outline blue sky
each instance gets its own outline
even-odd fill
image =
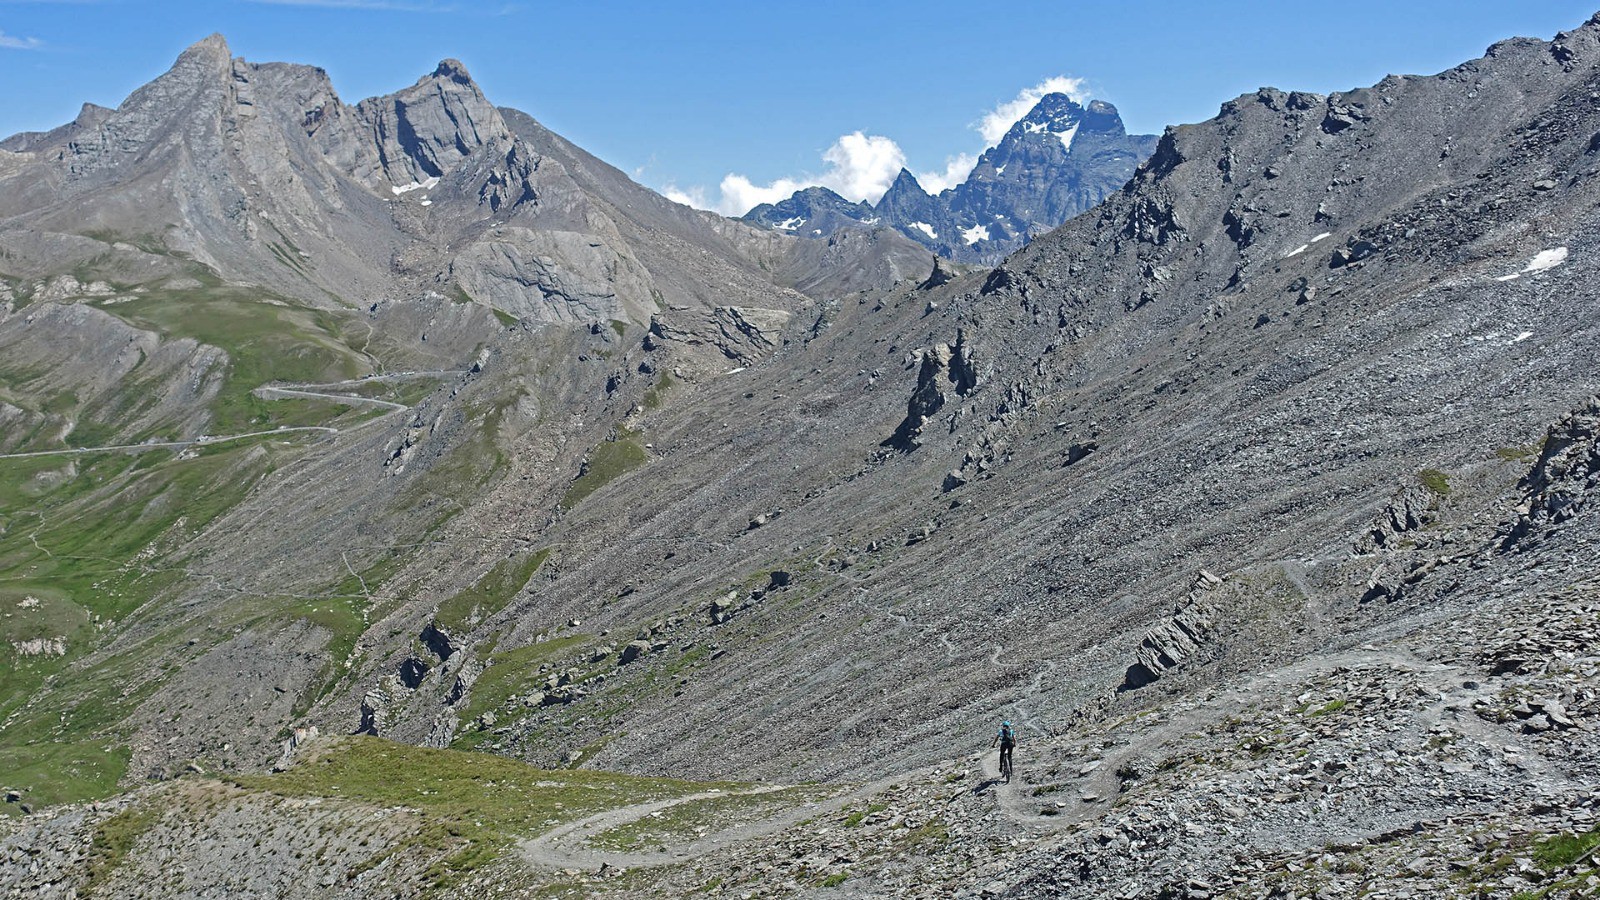
[[[813,182],[871,200],[902,162],[936,188],[963,173],[964,159],[983,151],[985,118],[1032,86],[1051,82],[1117,104],[1132,131],[1159,132],[1163,125],[1209,119],[1223,101],[1263,85],[1324,92],[1371,84],[1389,72],[1432,73],[1479,55],[1492,41],[1517,34],[1544,37],[1581,24],[1600,4],[1562,0],[1344,0],[1336,4],[1249,2],[943,2],[580,2],[405,0],[165,0],[0,0],[0,134],[52,127],[72,119],[83,100],[114,106],[133,89],[166,69],[182,48],[216,30],[225,34],[235,54],[253,61],[292,61],[324,66],[347,103],[409,85],[445,56],[462,59],[492,101],[521,109],[646,184],[724,211]]]

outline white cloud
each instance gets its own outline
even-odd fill
[[[685,189],[680,189],[674,184],[669,184],[662,189],[661,194],[671,201],[698,209],[710,209],[714,208],[708,203],[704,187],[692,187]]]
[[[823,153],[822,158],[829,165],[822,173],[794,178],[780,178],[766,184],[756,184],[743,174],[729,173],[720,184],[720,199],[712,208],[725,215],[740,216],[761,203],[775,203],[787,198],[797,191],[810,186],[827,187],[849,200],[876,202],[889,187],[907,160],[904,153],[892,139],[859,131],[841,137]]]
[[[822,157],[832,165],[820,182],[851,201],[876,201],[891,185],[906,161],[905,154],[894,140],[883,136],[869,136],[859,131],[841,137]]]
[[[720,200],[712,207],[724,215],[736,217],[742,215],[755,206],[765,203],[775,203],[787,198],[810,183],[786,178],[776,180],[766,185],[753,184],[746,176],[736,174],[726,175],[720,185]]]
[[[39,48],[43,43],[35,37],[19,38],[0,31],[0,48],[28,50]]]
[[[1023,117],[1046,95],[1052,93],[1064,93],[1080,104],[1091,96],[1085,89],[1085,79],[1057,75],[1021,91],[1013,100],[1001,103],[984,115],[974,127],[982,134],[987,146],[994,146],[1017,121]]]
[[[956,156],[947,158],[945,170],[941,171],[933,171],[916,173],[917,180],[928,193],[935,194],[964,182],[970,174],[977,162],[977,157],[967,153],[962,153]]]

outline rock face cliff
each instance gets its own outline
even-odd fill
[[[758,205],[743,217],[745,221],[807,237],[826,237],[845,227],[892,227],[943,257],[958,261],[993,264],[1037,236],[1090,208],[1123,185],[1155,147],[1155,135],[1128,135],[1115,106],[1096,100],[1084,106],[1064,94],[1052,93],[1045,96],[1005,134],[997,145],[986,150],[963,182],[936,195],[928,194],[909,171],[902,170],[885,195],[874,204],[852,203],[826,188],[808,188],[779,203]]]

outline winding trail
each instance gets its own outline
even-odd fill
[[[1102,727],[1099,735],[1118,742],[1087,758],[1075,778],[1050,780],[1063,788],[1046,799],[1034,797],[1028,778],[1027,746],[1020,746],[1014,780],[1008,784],[998,779],[998,751],[983,754],[978,763],[981,775],[987,779],[979,788],[994,786],[1001,811],[1014,822],[1052,831],[1101,816],[1122,790],[1121,769],[1134,760],[1158,762],[1185,736],[1204,731],[1230,715],[1249,716],[1260,711],[1264,705],[1293,699],[1293,689],[1343,668],[1356,672],[1379,667],[1410,673],[1438,699],[1416,713],[1419,726],[1449,725],[1463,737],[1492,748],[1500,748],[1509,738],[1504,729],[1461,709],[1470,709],[1473,700],[1490,696],[1495,688],[1470,667],[1422,659],[1405,648],[1363,646],[1306,659],[1248,677],[1206,700],[1182,700],[1144,713],[1123,724]],[[1530,753],[1524,765],[1543,766]],[[1048,803],[1056,804],[1048,815],[1042,813]]]
[[[0,454],[0,459],[30,458],[121,451],[139,452],[152,450],[179,449],[196,446],[207,446],[258,437],[282,435],[300,432],[318,432],[328,434],[339,434],[341,430],[328,426],[287,426],[276,429],[222,436],[205,436],[200,438],[178,441],[115,445],[85,448],[68,448],[55,450]]]
[[[14,459],[77,455],[106,452],[140,452],[216,445],[247,439],[310,432],[336,435],[363,428],[381,420],[385,416],[379,416],[343,429],[327,426],[284,426],[274,429],[220,436],[208,436],[176,441],[153,442],[0,454],[0,459]],[[437,371],[397,373],[323,384],[269,385],[256,388],[253,393],[265,399],[282,398],[298,398],[328,400],[351,406],[368,406],[384,409],[386,414],[410,410],[409,406],[392,401],[349,394],[312,390],[318,388],[352,387],[367,384],[440,377],[462,374],[454,369]]]
[[[1245,676],[1208,699],[1180,700],[1095,729],[1095,735],[1108,740],[1094,749],[1086,746],[1080,769],[1066,778],[1052,777],[1046,782],[1055,790],[1042,797],[1032,793],[1041,783],[1028,781],[1031,744],[1049,739],[1038,737],[1019,746],[1016,774],[1009,784],[998,777],[998,751],[989,750],[966,758],[979,778],[971,794],[993,796],[998,813],[1009,822],[1038,834],[1059,831],[1104,816],[1123,788],[1120,772],[1131,761],[1160,762],[1188,737],[1206,731],[1229,716],[1257,713],[1270,704],[1278,708],[1312,681],[1343,669],[1356,672],[1382,666],[1410,674],[1437,699],[1416,711],[1418,727],[1448,724],[1464,738],[1498,749],[1507,740],[1503,730],[1467,711],[1473,700],[1493,692],[1493,686],[1479,681],[1470,666],[1424,660],[1406,648],[1365,644]],[[767,836],[927,775],[929,770],[917,770],[856,787],[823,801],[804,804],[762,820],[729,828],[657,851],[613,851],[584,846],[586,840],[679,804],[718,797],[751,796],[786,790],[786,785],[768,785],[735,792],[710,792],[639,804],[599,813],[521,842],[521,857],[531,865],[559,869],[634,868],[682,863],[751,839]],[[1027,694],[1039,691],[1048,672],[1040,672]]]
[[[677,805],[707,799],[761,795],[791,789],[786,785],[766,785],[741,791],[711,791],[608,810],[559,827],[523,842],[518,846],[523,860],[533,866],[559,869],[638,868],[681,863],[743,841],[776,833],[806,820],[837,811],[854,801],[874,795],[903,780],[906,776],[897,776],[870,783],[821,801],[806,803],[769,818],[711,833],[666,851],[616,851],[584,847],[585,840]]]
[[[410,409],[405,405],[391,401],[354,395],[320,392],[288,387],[264,386],[255,389],[254,393],[266,399],[277,398],[302,398],[331,400],[343,404],[357,406],[364,405],[382,408],[393,411]]]

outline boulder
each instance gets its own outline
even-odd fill
[[[652,649],[650,642],[643,640],[636,640],[629,643],[623,650],[619,660],[621,664],[629,664],[650,653]]]

